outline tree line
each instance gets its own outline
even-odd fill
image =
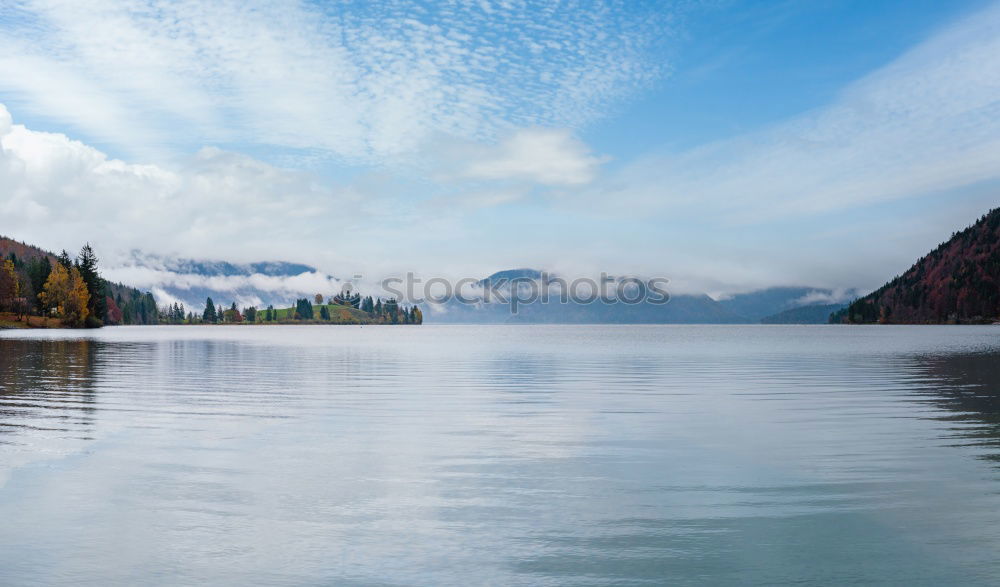
[[[326,322],[362,324],[421,324],[423,319],[422,311],[415,305],[406,306],[391,298],[384,300],[370,296],[363,298],[357,294],[346,297],[339,295],[330,297],[325,304],[322,294],[316,294],[311,302],[308,298],[299,298],[290,308],[275,308],[272,304],[261,310],[252,305],[240,309],[234,301],[229,308],[217,305],[211,297],[206,298],[205,307],[200,316],[190,312],[184,314],[183,305],[177,305],[171,313],[170,323],[206,324],[243,323],[322,323]]]
[[[19,321],[31,316],[50,318],[67,327],[99,327],[105,325],[118,325],[256,323],[422,324],[422,311],[415,305],[408,307],[391,298],[385,300],[348,293],[342,293],[329,297],[325,304],[323,295],[317,293],[312,300],[300,298],[290,308],[275,308],[272,304],[261,310],[252,305],[240,309],[234,301],[228,308],[215,304],[211,297],[207,298],[204,311],[199,314],[188,310],[179,301],[159,308],[151,293],[106,280],[100,275],[97,256],[88,242],[74,259],[65,249],[57,256],[32,247],[7,240],[21,256],[12,251],[4,258],[0,258],[0,313],[10,314]]]
[[[82,247],[80,253],[73,259],[65,249],[55,258],[45,254],[23,257],[11,252],[0,264],[0,312],[12,313],[18,321],[30,316],[58,318],[65,327],[99,327],[106,324],[154,324],[158,322],[159,312],[152,294],[119,284],[109,282],[100,276],[97,257],[89,243]]]

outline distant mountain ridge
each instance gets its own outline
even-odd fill
[[[920,259],[907,271],[870,294],[856,300],[832,318],[834,322],[855,323],[895,323],[899,324],[946,323],[975,323],[992,322],[1000,318],[1000,208],[995,208]]]
[[[804,306],[788,309],[770,316],[764,317],[759,321],[763,324],[825,324],[829,323],[831,315],[847,306],[842,304],[824,304]]]
[[[792,310],[804,307],[839,304],[844,305],[859,294],[855,289],[842,290],[799,286],[778,286],[734,295],[718,302],[723,306],[734,313],[755,322]],[[804,320],[808,313],[791,313],[786,318],[802,316]],[[828,316],[822,322],[827,322]],[[812,323],[811,316],[808,323]]]
[[[160,268],[177,273],[216,276],[247,276],[255,274],[270,276],[291,276],[303,273],[317,272],[316,268],[305,264],[276,261],[255,262],[243,264],[232,263],[227,261],[209,260],[200,260],[181,258],[161,257],[153,255],[145,255],[135,250],[132,256],[137,265],[153,268]]]
[[[215,303],[228,305],[234,301],[241,306],[268,306],[285,307],[302,297],[312,298],[317,292],[327,298],[340,292],[334,278],[307,264],[281,261],[268,261],[240,263],[218,260],[180,258],[148,254],[134,250],[127,262],[111,269],[111,273],[125,276],[132,275],[134,279],[149,287],[161,302],[180,302],[188,309],[201,311],[210,296]]]
[[[517,313],[513,313],[508,305],[503,303],[486,303],[464,304],[454,300],[440,305],[428,304],[425,318],[428,323],[550,324],[595,324],[599,323],[626,324],[741,324],[758,323],[783,311],[801,308],[822,306],[822,310],[804,311],[774,318],[782,323],[826,323],[831,312],[829,301],[849,299],[854,290],[838,292],[828,289],[808,287],[776,287],[737,295],[718,301],[705,294],[672,295],[666,305],[647,302],[636,304],[594,302],[590,303],[559,303],[553,300],[548,303],[537,302],[520,305]],[[517,281],[541,279],[542,272],[531,267],[499,271],[477,282],[481,288]],[[834,304],[833,309],[838,309],[842,306]]]

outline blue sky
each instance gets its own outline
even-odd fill
[[[512,266],[535,266],[562,272],[624,271],[669,277],[680,291],[736,292],[775,284],[873,288],[1000,201],[1000,4],[980,1],[652,2],[231,3],[0,1],[0,232],[55,249],[93,242],[109,264],[126,263],[130,251],[248,261],[274,258],[313,264],[330,273],[375,275],[412,269],[427,275],[476,276]]]

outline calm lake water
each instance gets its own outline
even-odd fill
[[[42,584],[515,585],[880,583],[909,585],[1000,583],[1000,327],[686,326],[428,326],[417,327],[123,327],[89,331],[6,331],[0,335],[0,585]]]

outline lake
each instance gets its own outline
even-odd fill
[[[218,584],[235,585],[590,585],[874,583],[909,585],[1000,583],[1000,327],[926,326],[424,326],[115,327],[92,331],[3,331],[0,338],[0,585]]]

